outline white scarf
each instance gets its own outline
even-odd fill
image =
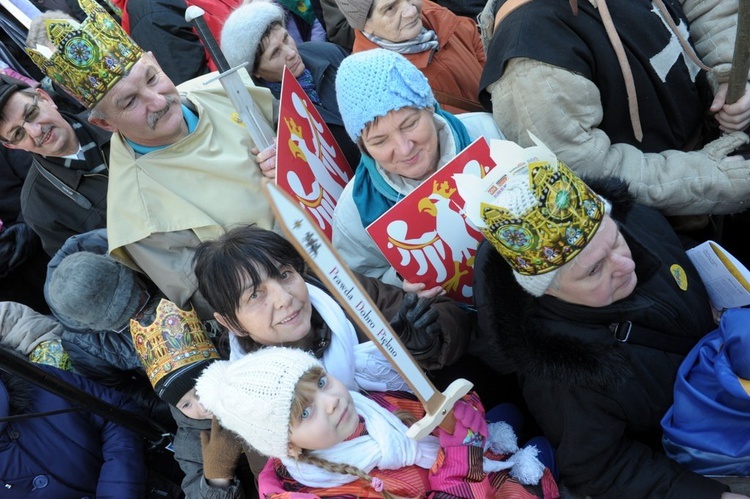
[[[327,293],[316,286],[308,285],[310,301],[332,331],[331,344],[325,351],[323,358],[323,363],[327,371],[342,382],[349,388],[353,390],[390,391],[402,390],[411,391],[389,361],[385,358],[372,341],[368,341],[360,344],[355,329],[338,303]],[[351,384],[345,381],[351,379],[352,372],[356,384]],[[346,378],[339,377],[338,372],[347,374]]]
[[[371,341],[360,344],[355,329],[337,302],[324,291],[315,286],[307,284],[310,302],[331,330],[331,343],[325,350],[322,361],[327,372],[347,386],[350,390],[393,391],[401,390],[411,392],[409,387],[389,362]],[[230,362],[243,357],[247,354],[240,345],[234,332],[230,336]]]
[[[331,462],[352,465],[369,474],[374,468],[385,469],[399,469],[413,464],[428,470],[434,464],[440,447],[438,437],[428,436],[420,440],[415,440],[406,436],[407,428],[399,418],[375,402],[352,390],[351,394],[358,414],[364,418],[368,434],[338,444],[328,449],[312,451],[311,455]],[[280,458],[292,477],[301,484],[312,487],[331,487],[343,485],[356,480],[357,476],[332,472],[317,466],[295,460],[290,457]]]

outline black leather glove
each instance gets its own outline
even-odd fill
[[[416,293],[406,293],[400,308],[395,317],[391,320],[390,324],[411,354],[417,359],[429,358],[442,344],[442,327],[438,321],[439,311],[431,307],[436,298],[419,298]]]
[[[38,236],[33,232],[29,226],[24,223],[18,223],[4,228],[0,234],[0,278],[6,277],[12,271],[25,261],[33,252],[35,248],[33,243]]]

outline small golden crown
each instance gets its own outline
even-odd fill
[[[530,161],[519,170],[513,170],[516,179],[505,177],[495,186],[503,192],[497,194],[493,203],[482,202],[480,206],[480,216],[485,225],[481,230],[485,236],[510,265],[521,275],[536,275],[545,273],[560,267],[580,252],[598,230],[605,212],[605,205],[602,199],[559,159],[555,164],[545,161]]]
[[[49,57],[33,47],[25,49],[34,63],[48,76],[89,109],[95,106],[104,96],[130,69],[142,56],[142,50],[104,9],[92,0],[79,0],[79,4],[88,17],[80,24],[67,20],[45,19],[46,31],[49,41],[56,49]]]
[[[156,387],[158,382],[166,375],[177,370],[182,367],[202,360],[219,359],[220,357],[211,340],[206,336],[205,331],[193,308],[186,312],[173,303],[165,299],[161,299],[156,311],[155,320],[147,327],[142,326],[138,321],[131,319],[130,324],[130,330],[134,345],[152,386]]]

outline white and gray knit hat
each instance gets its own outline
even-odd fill
[[[245,62],[249,63],[247,69],[251,74],[263,35],[270,25],[275,22],[284,24],[285,16],[283,8],[271,0],[254,0],[248,4],[240,6],[232,12],[223,25],[220,40],[221,49],[230,65],[235,66]]]
[[[248,442],[251,446],[264,455],[277,458],[288,457],[290,415],[296,385],[301,377],[313,367],[324,367],[314,356],[301,350],[281,347],[266,347],[235,361],[216,361],[205,369],[196,384],[197,395],[202,405],[216,416],[223,427],[236,433]]]

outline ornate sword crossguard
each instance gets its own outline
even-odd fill
[[[452,411],[453,405],[473,387],[472,383],[464,379],[455,380],[443,393],[439,392],[429,380],[362,287],[357,279],[342,261],[319,228],[288,194],[269,181],[264,181],[265,192],[279,225],[290,241],[337,300],[349,317],[370,338],[414,392],[426,409],[426,416],[409,428],[407,435],[417,440],[429,434],[438,425],[452,433],[455,422]]]
[[[256,146],[261,151],[274,144],[275,131],[262,119],[258,119],[262,115],[246,88],[241,77],[237,71],[247,65],[247,62],[235,68],[230,67],[217,42],[210,30],[204,18],[204,10],[196,6],[189,6],[185,12],[185,19],[193,24],[199,37],[218,69],[219,73],[218,78],[244,123]],[[205,82],[210,83],[217,78],[212,78]]]

